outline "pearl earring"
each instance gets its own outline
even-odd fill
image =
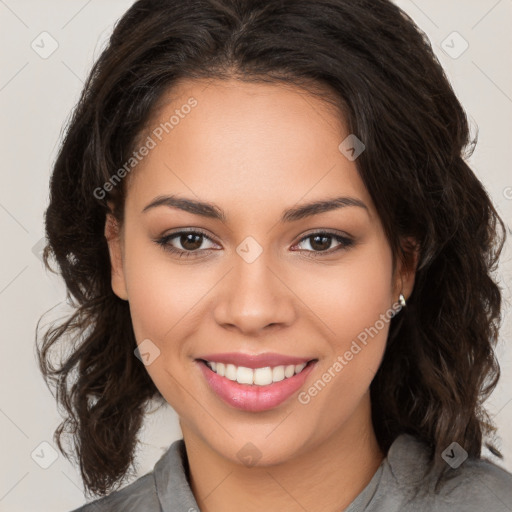
[[[405,307],[406,305],[406,301],[404,295],[401,293],[400,292],[399,298],[399,302],[402,307]]]

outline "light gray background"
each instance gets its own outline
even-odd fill
[[[43,234],[43,213],[47,205],[49,172],[54,161],[63,125],[76,101],[87,73],[111,32],[113,24],[131,4],[132,0],[0,0],[0,102],[1,106],[0,221],[1,236],[0,269],[0,326],[1,330],[0,413],[0,512],[68,511],[85,502],[77,469],[54,450],[53,433],[60,420],[55,403],[36,367],[34,344],[35,325],[40,315],[59,303],[54,315],[47,315],[48,320],[63,314],[64,287],[58,278],[45,272],[36,254]],[[432,0],[426,1],[398,0],[399,4],[428,35],[462,103],[468,112],[474,132],[479,126],[479,144],[470,162],[492,197],[501,215],[510,226],[512,217],[512,175],[510,171],[512,122],[512,89],[510,53],[512,46],[512,0]],[[510,311],[512,272],[510,242],[502,259],[499,275],[505,290],[506,310],[498,352],[503,375],[499,386],[488,402],[501,436],[498,443],[506,457],[505,462],[497,462],[512,472],[512,356]],[[138,455],[138,476],[148,472],[170,443],[181,436],[176,416],[170,407],[149,417],[143,432],[141,448]],[[47,58],[42,58],[30,45],[39,45],[39,52],[50,49],[51,41],[44,31],[57,41],[58,49]],[[458,32],[470,46],[458,57],[466,44],[453,31]],[[52,454],[58,457],[52,464]]]

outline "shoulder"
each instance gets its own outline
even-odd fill
[[[512,474],[491,462],[483,459],[468,459],[456,469],[450,469],[440,482],[439,493],[447,504],[455,503],[460,504],[466,504],[468,511],[476,510],[480,511],[485,510],[490,511],[512,511]]]
[[[177,439],[157,462],[151,472],[144,475],[132,483],[123,488],[72,511],[73,512],[161,512],[163,507],[167,510],[199,510],[188,481],[188,463],[185,444],[183,439]]]
[[[161,512],[154,479],[153,471],[141,477],[127,486],[104,497],[91,502],[71,512],[98,512],[109,511],[113,512],[118,511],[137,511],[142,510],[150,512]]]
[[[448,463],[442,472],[430,471],[432,467],[428,447],[418,439],[408,435],[403,435],[396,439],[388,453],[388,461],[389,471],[396,486],[404,498],[405,510],[435,510],[439,512],[459,510],[472,511],[505,512],[512,510],[512,474],[486,459],[467,458],[459,466],[451,468]]]

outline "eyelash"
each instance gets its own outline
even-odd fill
[[[304,252],[311,253],[307,257],[316,258],[325,255],[330,255],[341,250],[346,250],[354,245],[354,240],[346,236],[328,231],[318,231],[309,234],[302,238],[295,246],[306,240],[321,235],[325,235],[332,238],[341,244],[333,250],[320,251],[306,250]],[[181,258],[183,256],[187,258],[193,257],[197,257],[197,253],[206,250],[213,250],[211,249],[188,251],[177,249],[169,244],[170,240],[177,238],[184,234],[189,234],[200,235],[212,242],[211,238],[204,232],[200,230],[180,231],[165,236],[154,241],[159,245],[167,252],[177,255]]]

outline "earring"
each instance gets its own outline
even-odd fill
[[[399,298],[399,302],[402,307],[405,307],[406,305],[406,301],[404,295],[401,293],[400,292]]]

